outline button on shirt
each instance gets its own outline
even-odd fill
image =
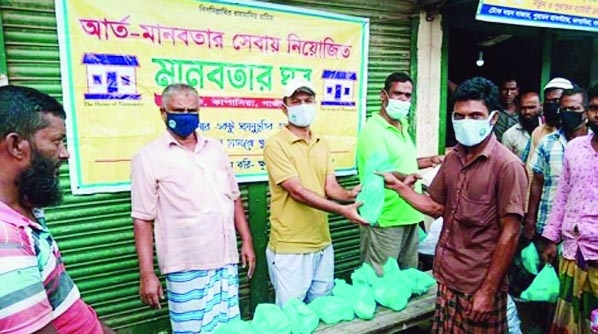
[[[159,267],[163,274],[191,270],[217,269],[229,264],[238,262],[238,254],[234,221],[234,202],[239,196],[239,189],[228,158],[221,143],[217,140],[197,135],[198,142],[193,152],[178,143],[168,132],[143,148],[132,158],[132,183],[131,187],[132,205],[132,218],[154,221],[154,230]]]
[[[496,248],[501,232],[500,219],[510,213],[523,218],[527,180],[526,172],[523,163],[502,145],[492,135],[479,155],[466,164],[464,146],[458,145],[446,157],[438,173],[427,190],[433,200],[445,206],[443,227],[436,250],[434,265],[434,274],[438,281],[457,291],[465,293],[475,293],[483,282],[489,269],[493,253],[502,250]],[[500,291],[507,291],[506,276],[499,287]]]
[[[532,156],[529,165],[533,172],[538,174],[542,174],[544,178],[544,182],[540,201],[536,223],[536,230],[538,234],[542,234],[543,230],[548,218],[549,213],[553,203],[561,173],[565,149],[567,144],[567,140],[563,132],[560,130],[543,137],[538,144],[535,151]]]
[[[570,260],[575,260],[575,256],[579,248],[585,260],[598,260],[598,154],[591,145],[591,139],[597,134],[591,134],[586,136],[575,138],[567,145],[564,158],[563,166],[553,206],[549,216],[547,225],[544,229],[543,236],[554,242],[564,241],[563,250],[563,258]]]

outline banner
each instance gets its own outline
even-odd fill
[[[67,139],[71,157],[69,161],[72,193],[77,194],[130,190],[130,159],[141,147],[162,135],[166,130],[159,111],[162,90],[171,83],[187,83],[196,88],[201,96],[200,123],[199,130],[203,135],[219,139],[225,147],[240,182],[267,180],[262,152],[265,140],[287,123],[281,108],[283,88],[289,79],[300,76],[310,80],[316,88],[318,114],[312,130],[328,139],[337,173],[347,175],[355,172],[355,145],[357,133],[365,119],[366,108],[369,23],[368,19],[258,2],[174,0],[76,0],[56,0],[56,7],[64,104],[67,111]]]
[[[552,28],[557,28],[579,30],[584,30],[598,32],[598,1],[594,0],[480,0],[476,17],[476,19],[483,21]]]

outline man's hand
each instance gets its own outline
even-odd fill
[[[557,244],[551,241],[545,240],[546,245],[545,246],[544,250],[542,253],[542,259],[544,263],[553,264],[555,261],[557,254]]]
[[[241,254],[242,266],[244,269],[248,264],[248,268],[247,273],[248,278],[251,278],[254,272],[256,259],[254,250],[252,242],[243,242],[241,250]]]
[[[164,299],[164,295],[162,287],[159,280],[155,274],[156,273],[150,272],[152,273],[143,274],[141,275],[140,284],[140,296],[144,304],[148,305],[153,308],[161,309],[160,299]]]
[[[437,155],[430,158],[430,162],[433,168],[443,163],[445,156],[441,155]]]
[[[523,234],[527,239],[531,240],[534,238],[536,231],[536,220],[532,217],[530,215],[526,214],[526,215],[523,222]]]
[[[470,304],[466,312],[467,316],[473,321],[478,322],[485,321],[489,316],[493,309],[494,305],[494,294],[488,293],[482,290],[478,290],[473,296],[471,300]]]
[[[349,190],[349,196],[355,199],[361,191],[362,189],[362,185],[360,184],[359,184],[353,188],[354,189]]]
[[[376,174],[381,176],[384,178],[385,186],[388,188],[396,191],[402,187],[406,187],[413,188],[416,182],[422,178],[419,174],[410,174],[405,176],[402,182],[395,172],[375,172]]]
[[[369,223],[364,219],[360,216],[357,209],[364,204],[361,202],[357,202],[352,204],[347,205],[343,205],[340,212],[338,213],[340,214],[349,220],[353,223],[364,225],[369,225]]]

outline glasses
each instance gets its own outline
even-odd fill
[[[570,108],[559,108],[559,112],[576,112],[580,113],[584,111],[583,109],[577,109],[569,107]]]
[[[170,110],[166,108],[163,108],[161,109],[168,113],[197,113],[199,112],[199,108],[177,108]]]

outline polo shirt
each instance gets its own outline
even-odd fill
[[[443,226],[436,250],[433,272],[438,281],[452,289],[463,293],[472,294],[479,289],[486,277],[494,253],[502,251],[496,247],[501,233],[500,220],[504,216],[513,214],[523,218],[527,185],[527,177],[523,163],[492,135],[479,154],[470,161],[466,163],[464,147],[459,144],[448,154],[428,190],[432,199],[438,203],[444,205]],[[499,291],[507,291],[506,274],[499,287]]]
[[[417,152],[415,146],[408,132],[408,123],[405,121],[401,123],[401,132],[378,114],[374,114],[368,120],[358,136],[356,152],[357,164],[360,181],[363,183],[366,177],[365,172],[368,161],[373,157],[385,157],[390,164],[399,172],[406,174],[418,173]],[[423,221],[423,215],[411,206],[393,190],[385,189],[385,196],[384,205],[378,221],[378,227],[390,227],[410,225]],[[421,193],[421,185],[419,181],[415,186],[414,191]]]
[[[0,333],[13,334],[32,333],[51,323],[59,334],[100,334],[104,332],[95,311],[82,301],[79,290],[66,271],[58,246],[47,227],[42,210],[34,209],[33,214],[35,218],[34,222],[0,201]]]
[[[287,127],[283,127],[278,133],[267,139],[264,148],[264,160],[268,174],[269,188],[271,196],[270,213],[270,221],[271,227],[268,247],[275,253],[309,253],[321,250],[331,244],[331,238],[328,223],[328,214],[323,211],[313,208],[293,199],[290,195],[280,184],[293,177],[298,177],[304,187],[320,196],[325,197],[325,188],[326,176],[334,173],[334,167],[332,161],[330,148],[326,140],[313,134],[309,142],[293,134]]]
[[[240,197],[239,189],[228,157],[219,141],[211,138],[203,137],[196,133],[198,141],[194,151],[185,148],[167,132],[162,136],[146,145],[133,157],[131,165],[131,179],[132,217],[154,222],[155,243],[159,267],[163,274],[193,270],[217,269],[229,264],[237,263],[239,259],[234,221],[234,201]]]

